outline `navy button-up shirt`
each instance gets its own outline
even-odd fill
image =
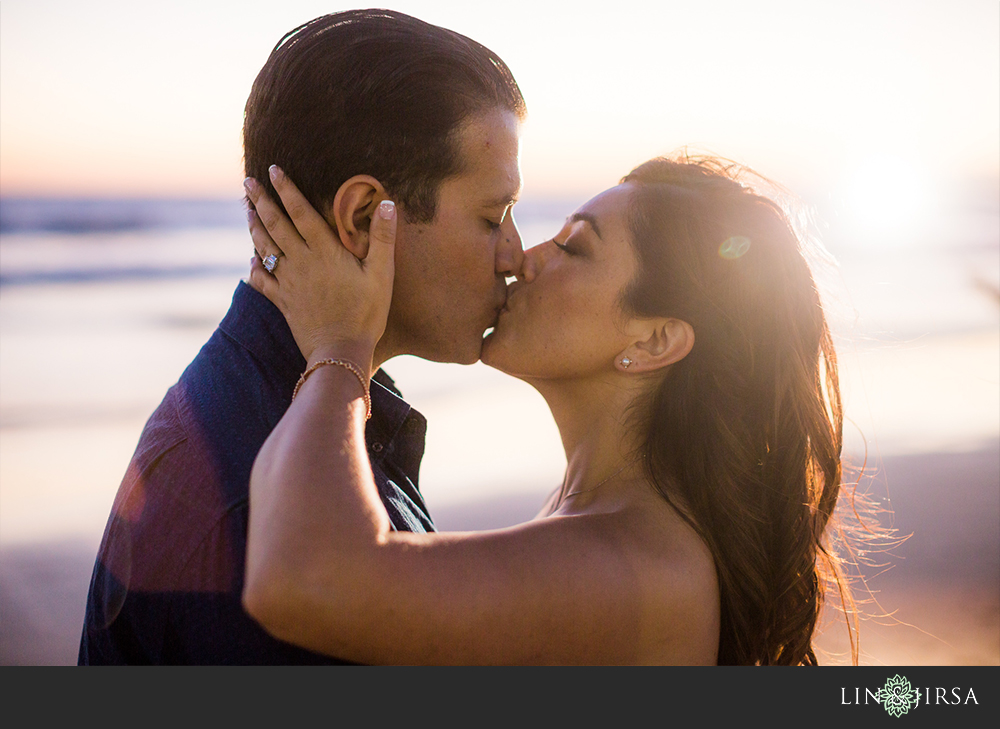
[[[292,392],[305,363],[281,313],[264,296],[241,281],[226,317],[147,422],[114,502],[92,575],[79,656],[79,664],[253,664],[338,663],[270,637],[242,608],[250,472],[257,453],[290,404]],[[380,370],[371,383],[372,415],[365,430],[368,452],[378,489],[394,529],[421,532],[434,530],[417,485],[427,421],[401,399],[390,378]]]

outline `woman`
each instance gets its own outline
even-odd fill
[[[545,397],[560,431],[568,463],[564,481],[535,520],[515,527],[479,533],[392,533],[371,478],[364,442],[367,384],[374,347],[385,325],[392,275],[394,212],[389,202],[373,217],[371,250],[362,266],[340,266],[326,246],[291,245],[277,279],[255,261],[250,281],[282,309],[311,368],[293,404],[258,456],[252,478],[245,606],[273,635],[311,649],[366,663],[539,663],[816,664],[811,643],[827,577],[842,585],[822,540],[839,492],[842,420],[835,355],[820,300],[798,239],[778,205],[743,186],[719,162],[657,159],[645,163],[576,211],[553,239],[526,251],[523,269],[483,350],[483,362],[531,383]],[[306,205],[290,181],[277,188],[289,210]]]

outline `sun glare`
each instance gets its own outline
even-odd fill
[[[913,160],[898,156],[880,155],[870,157],[856,166],[846,175],[843,192],[844,209],[854,233],[870,242],[892,245],[920,242],[927,233],[937,202],[935,190],[929,173]]]

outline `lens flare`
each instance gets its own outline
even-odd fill
[[[728,260],[734,260],[739,258],[745,254],[750,248],[751,242],[747,237],[741,236],[731,236],[722,243],[719,249],[719,256]]]

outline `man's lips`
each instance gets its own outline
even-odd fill
[[[514,281],[506,286],[505,293],[505,298],[502,306],[501,311],[509,311],[510,300],[512,295],[521,287],[522,283],[519,281]]]
[[[507,305],[507,301],[506,298],[502,301],[495,307],[493,320],[490,326],[492,328],[496,326],[503,314],[509,312]]]
[[[494,326],[504,314],[510,312],[505,301],[500,307],[496,309],[496,313],[494,319]]]
[[[505,285],[503,291],[503,299],[497,304],[495,309],[496,315],[494,321],[494,327],[504,313],[508,313],[511,311],[510,306],[511,295],[522,286],[524,282],[515,280],[510,283]]]

